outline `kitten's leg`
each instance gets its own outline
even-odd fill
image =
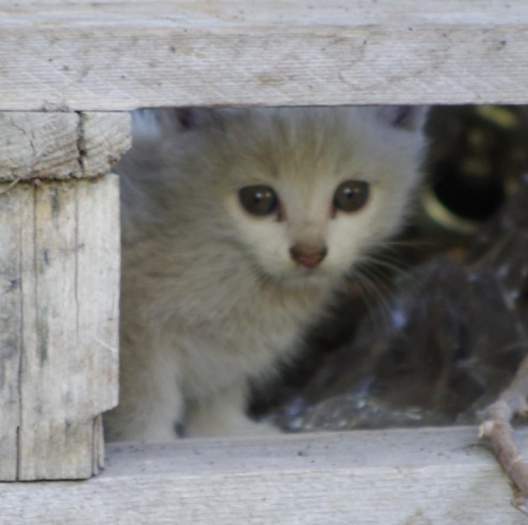
[[[159,352],[150,352],[149,359],[122,359],[122,366],[120,376],[120,399],[118,407],[104,415],[105,434],[109,441],[119,441],[169,442],[179,437],[179,429],[183,421],[184,403],[177,377],[175,363]],[[143,357],[149,353],[141,353]]]
[[[183,417],[183,406],[182,399],[178,392],[174,391],[171,399],[163,400],[156,395],[156,399],[144,399],[139,401],[132,406],[129,402],[121,408],[119,407],[108,413],[104,418],[107,440],[112,441],[171,442],[179,437],[179,430]]]
[[[185,428],[185,435],[190,437],[250,435],[275,434],[280,432],[277,428],[268,423],[258,423],[250,419],[245,412],[247,401],[247,386],[243,384],[236,384],[217,393],[212,398],[191,403],[188,408],[188,417]]]

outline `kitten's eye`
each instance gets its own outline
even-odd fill
[[[271,187],[263,185],[246,186],[239,190],[239,199],[241,204],[246,211],[253,215],[260,216],[270,215],[276,211],[278,206],[278,198],[276,193]]]
[[[333,200],[333,205],[335,209],[347,212],[354,212],[364,207],[368,200],[369,196],[369,184],[363,181],[350,180],[342,183],[336,189]]]

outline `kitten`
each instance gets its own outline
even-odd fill
[[[105,417],[109,440],[167,441],[176,438],[176,427],[189,436],[239,434],[274,431],[271,427],[253,422],[245,415],[248,381],[272,374],[279,360],[293,357],[303,333],[322,313],[352,265],[399,228],[409,206],[409,199],[418,178],[418,165],[423,142],[424,108],[380,107],[224,109],[148,112],[136,113],[134,145],[116,170],[122,175],[123,256],[120,405]]]

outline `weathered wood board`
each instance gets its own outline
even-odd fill
[[[28,0],[20,1],[0,0],[0,110],[124,110],[148,106],[239,104],[294,105],[312,104],[421,103],[528,103],[528,3],[523,0],[376,0],[332,0],[316,3],[306,0],[248,2],[243,0],[215,3],[204,1],[150,1]]]
[[[43,182],[38,185],[21,183],[0,194],[0,291],[2,300],[0,317],[0,480],[67,479],[88,477],[99,470],[102,463],[100,414],[117,403],[119,242],[118,176],[107,176],[98,179],[69,182]],[[0,184],[0,192],[7,186]]]
[[[18,181],[32,179],[59,179],[97,177],[109,173],[113,164],[130,146],[130,116],[126,113],[48,113],[0,112],[0,181]]]
[[[84,482],[19,484],[8,484],[1,487],[0,514],[5,522],[11,525],[74,523],[81,525],[116,523],[123,525],[159,524],[198,525],[252,525],[283,524],[322,525],[522,525],[528,519],[511,505],[512,490],[491,454],[477,443],[476,428],[450,428],[374,431],[220,440],[183,440],[167,446],[108,445],[108,467],[100,476]],[[527,451],[526,443],[527,433],[522,432],[523,450]]]
[[[103,461],[101,413],[117,404],[118,378],[118,322],[120,247],[118,177],[108,174],[113,164],[130,144],[129,115],[117,113],[50,113],[0,112],[0,480],[67,479],[88,477],[99,470]]]

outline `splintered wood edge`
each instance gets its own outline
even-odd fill
[[[0,112],[0,182],[15,183],[31,180],[65,180],[97,177],[110,173],[112,167],[130,147],[130,115],[126,113],[62,113]],[[0,194],[7,189],[0,186]]]
[[[263,438],[183,440],[168,445],[110,444],[107,448],[107,468],[101,475],[85,482],[17,483],[2,485],[2,518],[11,525],[25,524],[30,520],[41,524],[74,523],[85,525],[104,523],[136,524],[141,523],[160,523],[234,525],[253,525],[267,523],[356,524],[371,523],[421,525],[439,523],[446,525],[472,524],[519,525],[526,523],[526,517],[511,505],[512,493],[508,482],[489,451],[479,444],[475,427],[453,427],[276,436]],[[528,431],[521,431],[520,435],[525,453]]]

